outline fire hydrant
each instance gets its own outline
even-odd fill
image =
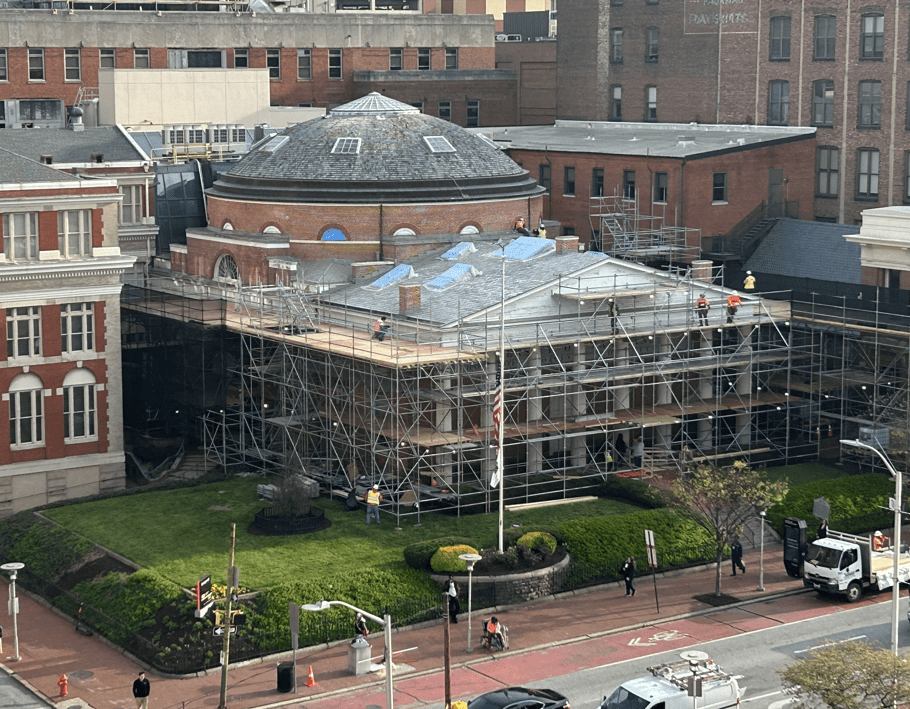
[[[60,697],[66,697],[68,694],[68,679],[66,674],[63,674],[57,683],[60,688]]]

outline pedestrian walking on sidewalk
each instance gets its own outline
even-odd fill
[[[745,567],[742,561],[743,549],[741,544],[738,538],[736,538],[731,546],[731,552],[732,576],[735,576],[738,567],[744,575],[745,572]]]
[[[149,681],[145,676],[145,672],[140,672],[132,687],[133,695],[137,703],[137,709],[148,709],[148,698],[150,694],[150,685]]]
[[[458,598],[460,590],[459,586],[452,576],[450,575],[445,585],[445,592],[448,597],[449,618],[451,623],[458,623],[457,615],[460,611],[460,602]]]
[[[634,582],[636,566],[634,558],[630,555],[621,566],[621,573],[625,581],[626,591],[626,596],[634,596],[635,594]]]

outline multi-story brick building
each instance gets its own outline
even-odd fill
[[[7,345],[0,353],[0,394],[4,403],[0,410],[0,515],[59,500],[123,488],[124,475],[119,294],[122,276],[135,259],[122,255],[117,245],[117,213],[121,198],[114,180],[85,180],[0,149],[3,251],[0,261],[0,314]]]
[[[297,12],[289,13],[160,11],[144,12],[77,9],[71,10],[3,9],[0,14],[0,127],[59,127],[66,122],[66,107],[79,103],[87,107],[97,94],[100,72],[114,68],[223,68],[227,69],[268,68],[271,81],[271,105],[333,107],[372,90],[420,107],[424,112],[468,125],[502,125],[515,123],[515,72],[495,69],[494,29],[492,17],[484,15],[437,15],[408,12]]]
[[[813,6],[782,0],[751,0],[721,5],[704,0],[586,0],[561,7],[557,71],[557,117],[586,120],[627,120],[815,126],[818,130],[815,163],[813,217],[824,221],[859,222],[864,208],[910,203],[910,57],[907,53],[909,25],[897,2]]]

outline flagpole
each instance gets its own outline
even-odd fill
[[[504,334],[505,292],[505,245],[502,249],[501,284],[500,331],[499,354],[499,383],[502,409],[499,418],[497,436],[497,474],[499,478],[499,508],[498,531],[498,548],[500,553],[504,552],[504,462],[503,440],[505,407],[504,400],[505,365],[505,339]]]

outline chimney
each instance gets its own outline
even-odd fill
[[[375,272],[380,268],[387,265],[387,262],[377,261],[372,262],[355,262],[351,264],[352,274],[352,279],[356,279],[368,276]]]
[[[713,261],[707,260],[697,260],[692,262],[691,266],[693,279],[704,281],[711,281]]]
[[[556,238],[556,253],[578,252],[578,240],[577,236],[562,236]]]
[[[421,285],[399,285],[399,312],[402,313],[420,307],[421,303]]]

